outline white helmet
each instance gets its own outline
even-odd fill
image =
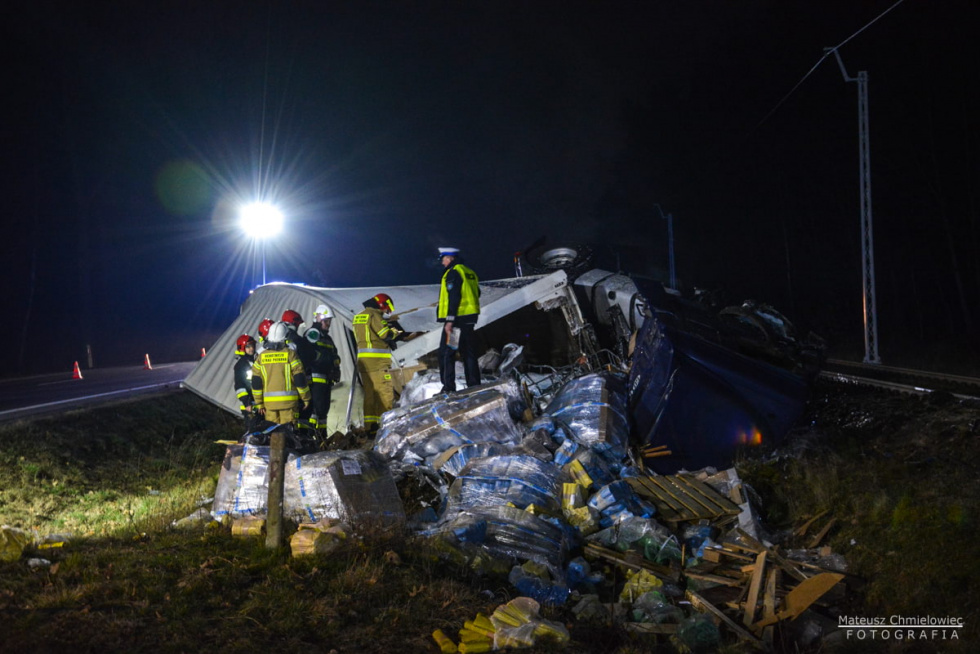
[[[282,322],[276,322],[270,327],[267,338],[266,340],[272,343],[281,343],[286,341],[288,334],[288,328],[286,324]]]
[[[333,314],[330,308],[326,304],[321,304],[315,309],[314,316],[314,322],[318,322],[322,320],[329,319],[333,319]]]

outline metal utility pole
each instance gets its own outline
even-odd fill
[[[674,249],[673,222],[672,214],[669,213],[665,215],[659,204],[655,204],[662,218],[667,221],[668,237],[669,274],[669,286],[673,289],[677,289],[676,279]]]
[[[863,301],[865,353],[864,363],[879,364],[876,311],[871,188],[871,180],[868,103],[868,71],[859,71],[856,77],[849,77],[837,48],[828,48],[824,51],[832,51],[837,60],[845,82],[857,82],[858,90],[859,152],[861,223],[863,290]]]

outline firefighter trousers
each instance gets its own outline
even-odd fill
[[[310,385],[311,395],[311,402],[312,412],[309,418],[309,424],[316,429],[326,429],[328,412],[330,408],[331,394],[333,384],[315,381]]]
[[[357,365],[364,391],[364,401],[363,405],[365,426],[370,429],[378,428],[381,414],[392,408],[394,396],[392,378],[390,370],[390,358],[359,358]]]

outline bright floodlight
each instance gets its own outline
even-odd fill
[[[243,230],[251,237],[257,239],[265,239],[276,235],[281,231],[283,223],[283,215],[274,205],[258,202],[244,206],[240,213],[240,224]]]

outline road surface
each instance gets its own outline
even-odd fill
[[[43,414],[49,414],[116,399],[142,394],[177,389],[197,362],[188,362],[156,364],[150,370],[140,366],[82,370],[83,379],[74,379],[71,371],[30,377],[0,380],[0,423]]]

